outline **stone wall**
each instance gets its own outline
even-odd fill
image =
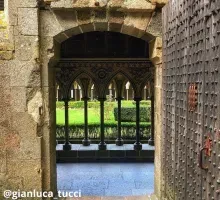
[[[18,189],[26,191],[36,189],[37,191],[44,190],[49,190],[56,191],[55,132],[55,88],[54,67],[59,57],[59,50],[61,42],[74,35],[91,31],[115,31],[141,38],[150,42],[151,56],[152,61],[155,65],[156,74],[156,102],[155,106],[156,112],[156,117],[155,124],[161,124],[160,104],[161,86],[161,23],[160,19],[161,15],[160,7],[166,2],[162,0],[154,0],[150,1],[140,0],[133,1],[127,0],[117,0],[101,1],[98,6],[95,0],[62,0],[58,1],[14,0],[8,0],[6,4],[5,14],[0,14],[0,119],[0,197],[3,189],[17,190]],[[160,131],[159,127],[156,131],[156,192],[160,195],[160,162],[161,158],[160,147]]]
[[[0,153],[1,157],[0,168],[0,197],[4,194],[1,192],[5,189],[18,190],[18,189],[25,190],[42,189],[42,179],[43,175],[42,162],[42,151],[41,121],[41,117],[38,110],[43,104],[41,88],[41,83],[39,57],[39,46],[38,19],[36,1],[29,1],[29,8],[21,8],[26,4],[21,4],[17,1],[8,1],[9,10],[5,11],[5,14],[1,13],[0,26],[0,92],[1,96],[0,105],[0,109],[1,113],[0,118]]]
[[[219,73],[220,65],[219,53],[220,37],[220,1],[209,1],[199,0],[193,1],[177,0],[170,0],[168,5],[163,8],[163,112],[163,160],[162,165],[165,166],[162,171],[163,196],[170,200],[175,199],[187,200],[191,199],[216,200],[220,198],[219,171],[220,161],[219,157],[220,153],[219,143],[220,139],[219,135],[220,131],[220,77]],[[203,148],[209,152],[200,151]]]

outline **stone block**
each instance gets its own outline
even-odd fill
[[[13,7],[17,8],[20,7],[33,8],[37,7],[38,3],[36,0],[8,0],[8,7]]]
[[[125,25],[123,25],[121,31],[121,33],[129,35],[135,37],[140,38],[144,33],[144,32],[134,27],[129,26]]]
[[[77,27],[75,27],[65,31],[65,35],[69,37],[72,37],[73,35],[77,35],[82,33],[82,31],[79,26]]]
[[[39,55],[39,41],[38,37],[34,36],[16,36],[15,39],[15,57],[17,60],[24,61],[28,61],[36,59],[38,59]]]
[[[109,14],[109,30],[112,31],[117,32],[121,32],[122,25],[124,22],[125,17],[125,13],[121,12],[111,11]]]
[[[95,2],[97,2],[97,0],[61,0],[59,1],[53,1],[51,4],[51,8],[57,9],[64,8],[72,8],[79,9],[94,8],[92,9],[97,8],[102,8],[106,6],[107,6],[107,2],[109,1],[106,0],[100,1],[99,6],[96,6]],[[51,0],[47,0],[49,1]]]
[[[12,107],[13,111],[18,112],[25,112],[27,110],[26,101],[26,88],[24,87],[12,87],[11,90],[11,109]]]
[[[18,134],[18,136],[14,138],[19,138],[20,143],[19,144],[16,149],[14,145],[10,145],[10,148],[8,148],[7,153],[9,158],[14,159],[37,159],[41,158],[41,139],[38,135],[38,131],[40,131],[38,128],[36,123],[28,113],[14,113],[12,116],[11,121],[12,129],[16,131],[15,135]]]
[[[124,22],[124,21],[126,14],[122,12],[110,11],[109,14],[109,23],[123,24]]]
[[[56,17],[52,11],[45,10],[41,10],[40,13],[40,18],[41,22],[40,27],[41,35],[46,36],[50,36],[52,37],[58,34],[63,31],[62,26],[56,18]]]
[[[160,64],[162,61],[162,38],[158,37],[157,36],[154,40],[149,43],[150,58],[153,63],[153,64],[157,65],[155,64]]]
[[[124,24],[124,25],[132,27],[134,27],[140,30],[145,31],[148,25],[150,20],[151,20],[151,15],[153,14],[149,13],[127,13],[129,14],[125,17]]]
[[[137,1],[131,0],[126,0],[122,6],[121,9],[131,12],[150,12],[154,11],[154,10],[156,7],[157,6],[153,4],[148,1],[144,0],[135,0]]]
[[[6,75],[1,75],[0,73],[0,87],[4,88],[2,87],[6,88],[10,87],[10,76]]]
[[[67,30],[75,27],[78,26],[77,17],[76,19],[76,14],[77,14],[75,10],[64,10],[66,11],[60,10],[54,10],[54,15],[55,13],[56,18],[59,22],[62,27],[63,30]]]
[[[78,24],[80,25],[84,24],[88,24],[92,22],[93,22],[94,18],[94,14],[89,10],[81,10],[77,11],[77,16]]]
[[[8,65],[9,68],[10,66],[10,75],[11,79],[10,80],[10,84],[11,86],[26,87],[36,87],[41,85],[41,77],[39,63],[38,65],[35,61],[31,61],[25,62],[26,61],[12,60]]]
[[[8,127],[9,121],[10,117],[9,119],[11,109],[10,104],[11,106],[11,92],[9,86],[8,88],[0,87],[0,92],[1,96],[0,101],[0,108],[1,112],[0,119],[0,126],[7,127]],[[1,131],[3,131],[2,128]]]
[[[38,9],[36,8],[18,8],[18,24],[21,31],[21,34],[26,35],[31,35],[35,36],[38,35]]]
[[[43,108],[43,101],[42,94],[40,90],[36,90],[39,88],[32,88],[32,91],[29,93],[33,93],[33,91],[35,92],[34,96],[33,96],[29,99],[27,107],[28,107],[28,112],[32,117],[34,121],[38,124],[40,124],[41,120],[41,117],[42,113],[40,113],[40,109]],[[35,90],[37,91],[34,91]]]
[[[156,4],[158,6],[156,7],[161,7],[168,3],[168,0],[151,0],[152,4]]]
[[[1,146],[0,153],[0,159],[1,157],[0,162],[0,174],[2,174],[6,173],[6,150],[4,144],[2,144],[2,139],[4,141],[3,137],[0,135],[1,142],[0,143],[0,148]]]
[[[158,11],[154,13],[149,25],[147,28],[147,32],[153,35],[158,37],[162,37],[162,12],[160,11]]]
[[[83,33],[95,31],[95,27],[94,23],[90,23],[88,24],[84,24],[80,25],[80,27]]]
[[[13,59],[13,52],[11,51],[0,51],[0,60],[9,60]]]
[[[0,42],[0,51],[13,51],[14,50],[14,46],[11,42],[10,44],[7,40],[7,42]]]
[[[97,10],[95,11],[94,11],[93,15],[94,13],[94,22],[107,22],[107,11],[105,10]]]
[[[108,4],[109,8],[112,9],[116,9],[121,8],[122,4],[123,6],[124,0],[110,0]]]
[[[122,26],[122,24],[113,23],[109,23],[109,29],[108,27],[109,31],[117,32],[121,32]]]
[[[9,0],[8,3],[8,17],[7,15],[9,25],[17,25],[18,23],[18,16],[17,7],[17,3],[16,5],[17,0]]]
[[[16,178],[17,179],[22,179],[23,181],[23,187],[25,190],[26,191],[32,190],[41,191],[42,189],[42,176],[41,159],[28,159],[30,160],[24,159],[8,159],[7,162],[7,169],[8,179],[11,180]],[[9,188],[16,189],[13,185]]]
[[[108,23],[106,22],[95,22],[94,25],[95,31],[107,31],[108,29]]]

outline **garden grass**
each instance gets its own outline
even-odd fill
[[[69,125],[80,125],[80,126],[84,125],[84,110],[79,108],[77,109],[69,109]],[[99,125],[100,123],[100,118],[99,109],[91,108],[89,108],[88,111],[88,124],[91,125]],[[113,111],[110,110],[112,109],[107,109],[107,111],[105,113],[105,124],[108,125],[117,125],[117,121],[115,121]],[[56,121],[57,125],[62,126],[65,124],[65,120],[64,118],[65,114],[64,109],[58,109],[57,107],[56,112]],[[135,122],[122,122],[122,125],[135,125]],[[149,122],[142,122],[139,124],[148,125],[151,123]]]

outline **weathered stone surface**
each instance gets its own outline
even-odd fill
[[[92,8],[101,8],[107,6],[107,2],[109,1],[105,0],[99,1],[99,6],[95,6],[97,5],[95,3],[98,1],[96,0],[61,0],[57,1],[53,1],[51,4],[51,7],[54,8],[75,8],[79,9]]]
[[[10,189],[20,188],[26,191],[31,189],[42,190],[56,190],[56,181],[55,123],[55,94],[54,67],[56,62],[60,55],[60,44],[71,36],[90,31],[116,31],[135,36],[144,38],[146,34],[146,28],[148,24],[155,6],[144,0],[130,1],[132,0],[117,0],[101,1],[99,6],[95,5],[96,0],[58,0],[51,3],[51,10],[49,6],[44,10],[38,10],[36,0],[9,0],[8,19],[0,22],[0,60],[5,59],[9,60],[0,61],[0,150],[0,190],[7,186]],[[152,50],[152,55],[157,58],[161,56],[157,47],[154,43],[151,48],[157,48]],[[160,110],[156,110],[156,123],[160,120]],[[158,30],[150,27],[152,35]],[[156,134],[160,133],[160,129],[156,129]],[[160,101],[156,101],[156,105],[159,105]],[[160,167],[159,158],[157,166]],[[160,151],[156,155],[161,156]],[[156,24],[151,23],[152,26],[156,26]],[[159,171],[156,175],[160,176]],[[38,11],[40,20],[38,20]],[[161,95],[158,90],[158,95]]]
[[[74,27],[78,26],[78,24],[76,14],[77,14],[75,10],[67,10],[64,12],[60,10],[55,10],[54,13],[56,17],[56,18],[59,22],[62,27],[63,30],[67,30]]]
[[[31,160],[23,159],[12,159],[14,160],[9,159],[11,160],[7,160],[7,170],[8,178],[11,179],[26,177],[24,178],[23,179],[23,188],[19,188],[21,189],[24,189],[25,191],[32,190],[41,191],[42,189],[42,176],[41,159],[29,159]],[[12,186],[8,188],[15,189],[16,189],[15,186],[11,185],[9,186]],[[9,182],[8,182],[9,184],[11,183]]]
[[[21,31],[21,34],[26,35],[34,35],[34,36],[38,35],[38,9],[36,8],[18,8],[18,24]]]
[[[0,75],[0,87],[5,88],[11,87],[10,86],[10,76],[6,75]]]
[[[124,2],[124,0],[110,0],[108,6],[109,4],[109,8],[114,9],[112,8],[117,9],[121,8]]]
[[[148,25],[151,18],[151,13],[130,13],[125,17],[124,24],[124,25],[137,28],[137,29],[145,31]]]
[[[0,60],[11,60],[13,57],[13,52],[11,51],[0,51]]]
[[[112,11],[109,13],[109,29],[110,31],[121,32],[122,25],[124,22],[125,16],[126,14],[122,12],[118,12]]]
[[[26,88],[24,87],[12,87],[11,90],[11,106],[14,111],[19,112],[25,112],[27,110],[26,103]]]
[[[26,160],[33,159],[40,159],[41,157],[41,142],[42,138],[37,135],[37,124],[28,113],[13,113],[11,122],[13,130],[16,130],[18,135],[17,136],[19,142],[17,148],[15,148],[15,145],[10,145],[10,148],[7,148],[7,154],[8,158],[13,159],[28,159]],[[16,144],[15,141],[14,144]],[[26,139],[29,138],[28,140]]]
[[[161,63],[162,61],[162,39],[159,37],[158,36],[155,40],[151,41],[149,45],[150,49],[150,57],[153,63],[156,64]]]
[[[8,63],[8,65],[10,68],[10,84],[11,86],[26,87],[32,87],[41,86],[40,73],[39,63],[38,65],[35,61],[31,61],[27,62],[16,60],[11,61],[13,62]]]
[[[79,10],[78,12],[77,10],[77,15],[78,23],[79,25],[83,24],[87,24],[92,22],[94,18],[94,17],[93,13],[89,10]]]
[[[14,49],[14,45],[12,43],[6,42],[0,42],[0,51],[13,51]]]
[[[29,61],[34,59],[38,59],[39,55],[39,41],[38,37],[34,36],[16,36],[15,39],[15,58],[18,60],[25,61]]]
[[[167,5],[168,0],[151,0],[152,3],[158,5],[156,6],[161,6],[161,7],[165,5],[166,3]]]
[[[61,24],[59,23],[54,14],[50,11],[42,11],[44,10],[40,11],[40,18],[41,22],[40,26],[41,34],[44,36],[50,36],[52,37],[63,31]]]
[[[126,10],[128,10],[130,12],[144,11],[145,12],[151,12],[155,9],[155,5],[154,5],[148,1],[144,0],[135,0],[137,1],[131,0],[127,0],[123,2],[125,3],[123,4],[121,9]]]
[[[0,134],[0,140],[1,138],[0,145],[1,148],[0,153],[0,159],[1,157],[0,162],[0,174],[2,174],[6,173],[6,149],[4,145],[5,144],[4,141],[5,141],[3,136],[4,135]],[[2,128],[1,125],[0,128]],[[1,181],[1,177],[0,179]]]
[[[88,8],[93,9],[102,9],[106,7],[110,9],[118,10],[124,10],[122,11],[128,10],[131,12],[135,12],[139,11],[146,12],[150,12],[155,9],[156,6],[156,2],[151,3],[150,1],[142,0],[98,0],[59,0],[57,1],[51,1],[51,8],[55,9],[66,8],[84,9]],[[159,5],[163,5],[163,3],[162,2],[166,0],[153,0],[158,2],[157,3]]]
[[[40,116],[39,109],[43,107],[43,101],[41,92],[38,91],[34,96],[28,103],[28,112],[32,117],[35,122],[39,124],[40,122]]]
[[[161,11],[158,11],[154,13],[149,25],[147,28],[147,32],[156,36],[161,37],[162,37],[162,15]]]
[[[140,38],[144,33],[144,31],[142,31],[136,28],[131,26],[123,25],[121,31],[121,33],[129,35]]]

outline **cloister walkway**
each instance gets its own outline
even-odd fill
[[[114,200],[116,197],[135,196],[142,196],[151,195],[154,191],[154,163],[71,163],[66,163],[64,164],[57,164],[58,186],[58,190],[63,191],[74,191],[81,190],[82,197],[89,196],[92,200],[92,196],[105,197],[114,197]]]

